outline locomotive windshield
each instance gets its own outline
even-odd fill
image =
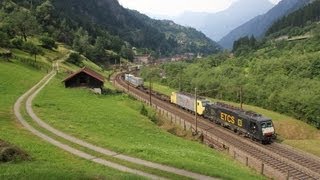
[[[268,122],[262,122],[261,127],[264,128],[268,128],[273,127],[272,124],[272,122],[270,121],[266,121]]]
[[[203,101],[202,102],[202,106],[204,107],[211,102],[207,100]]]

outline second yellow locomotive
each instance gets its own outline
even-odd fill
[[[203,115],[206,105],[211,102],[203,98],[197,98],[197,102],[195,105],[195,96],[194,96],[190,94],[179,92],[172,92],[171,97],[171,103],[175,104],[185,109],[193,112],[198,111],[196,112],[200,115]]]

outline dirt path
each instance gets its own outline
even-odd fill
[[[71,147],[56,140],[42,133],[34,128],[29,124],[27,122],[23,117],[20,112],[21,105],[24,100],[40,85],[45,81],[45,85],[46,84],[55,76],[55,72],[52,72],[46,76],[37,84],[17,100],[14,106],[14,113],[18,120],[23,126],[34,134],[46,141],[60,148],[77,156],[102,165],[121,171],[135,174],[152,179],[164,179],[164,178],[150,174],[137,170],[133,169],[102,159],[89,154],[79,150]]]
[[[137,174],[148,178],[155,179],[162,179],[162,177],[157,176],[123,166],[91,155],[71,147],[56,140],[38,131],[28,124],[23,118],[20,113],[21,104],[26,98],[26,108],[28,113],[32,119],[42,127],[47,130],[58,136],[63,138],[71,142],[87,148],[105,155],[110,156],[133,163],[160,170],[195,179],[214,179],[214,178],[196,173],[160,164],[151,162],[144,160],[120,154],[98,146],[94,145],[62,132],[54,128],[47,124],[38,117],[35,114],[32,109],[32,101],[36,96],[50,81],[55,75],[55,71],[53,71],[43,78],[40,82],[19,98],[14,107],[14,112],[18,120],[29,130],[36,135],[56,146],[78,156],[97,163],[122,171]],[[58,64],[54,64],[54,69],[58,69]]]

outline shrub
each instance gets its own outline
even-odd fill
[[[23,44],[23,40],[20,38],[15,38],[11,40],[11,44],[12,44],[14,48],[21,49],[22,49]]]
[[[0,47],[9,47],[10,43],[8,35],[5,33],[0,31]]]
[[[145,115],[143,116],[148,116],[148,112],[144,105],[142,105],[140,112],[140,114]]]
[[[30,42],[25,42],[27,43],[24,43],[22,48],[26,51],[32,56],[34,56],[34,60],[36,61],[37,55],[39,55],[43,54],[43,52],[41,48],[34,44]]]
[[[78,66],[81,66],[82,65],[81,56],[77,53],[71,53],[66,61],[72,64],[74,64]]]
[[[22,150],[7,143],[1,140],[0,141],[0,162],[8,162],[15,161],[30,160],[30,156],[25,152]]]
[[[46,48],[47,49],[56,49],[57,47],[57,45],[53,39],[49,37],[45,36],[44,36],[40,38],[41,44],[42,42],[42,47]]]

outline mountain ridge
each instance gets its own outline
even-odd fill
[[[179,16],[173,19],[176,23],[193,27],[201,31],[205,34],[210,38],[216,41],[219,40],[228,33],[235,28],[250,19],[260,14],[263,14],[274,6],[269,0],[258,1],[254,0],[239,0],[234,3],[226,9],[222,11],[214,13],[190,12],[186,12]],[[250,8],[255,7],[257,8]]]
[[[252,35],[259,39],[263,37],[265,33],[272,24],[273,23],[280,18],[306,5],[312,1],[313,0],[281,0],[276,6],[271,9],[266,13],[262,15],[260,15],[250,20],[231,31],[231,32],[222,38],[218,43],[222,46],[227,49],[230,49],[232,46],[234,41],[242,37],[246,36],[250,36]]]
[[[143,17],[143,15],[132,10],[127,9],[121,6],[117,0],[56,0],[54,1],[50,1],[53,5],[57,24],[49,24],[59,30],[63,28],[59,23],[66,21],[68,26],[69,32],[63,36],[68,39],[68,44],[71,44],[74,37],[73,33],[80,27],[87,31],[90,37],[90,40],[93,44],[95,39],[100,36],[104,36],[105,32],[107,32],[121,40],[123,45],[128,44],[131,46],[143,49],[148,49],[158,55],[170,56],[180,52],[185,53],[189,52],[205,54],[209,54],[214,53],[220,50],[220,46],[215,42],[204,36],[199,32],[193,29],[183,28],[182,27],[178,29],[168,27],[166,32],[161,32],[155,24],[163,26],[167,26],[167,24],[159,22],[148,17]],[[29,9],[33,7],[35,8],[48,1],[49,0],[33,0],[31,5],[29,1],[19,0],[12,0],[16,3]],[[196,45],[196,48],[192,48],[185,44],[180,44],[179,33],[183,33],[186,40]],[[172,36],[167,36],[167,32],[171,32]],[[155,23],[149,23],[150,21]]]

